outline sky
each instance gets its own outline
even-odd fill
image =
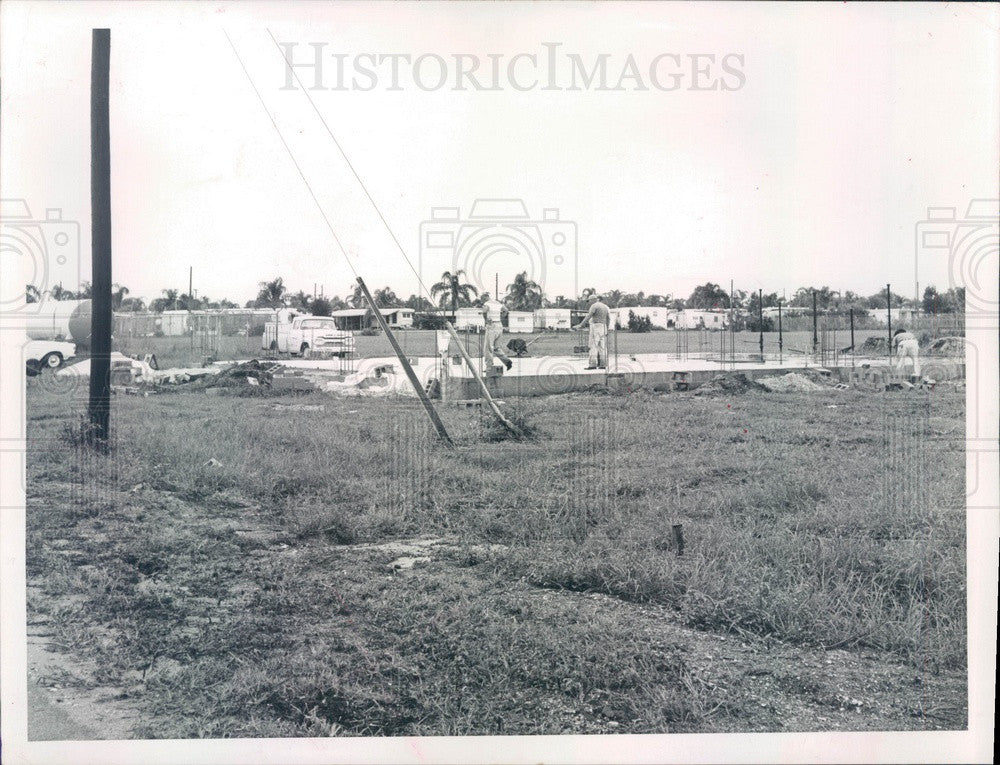
[[[704,281],[780,294],[807,285],[871,294],[889,284],[906,297],[930,283],[946,289],[983,266],[982,243],[917,251],[917,226],[953,229],[965,218],[970,200],[998,197],[1000,14],[996,6],[962,4],[504,3],[65,3],[5,0],[0,8],[0,192],[27,203],[31,218],[2,217],[6,285],[90,279],[89,90],[91,27],[111,28],[113,280],[148,300],[170,287],[186,292],[190,267],[197,295],[243,302],[256,296],[258,282],[280,276],[291,289],[345,295],[358,274],[373,288],[391,286],[401,298],[435,282],[443,271],[462,267],[482,290],[505,285],[524,269],[552,296],[577,294],[584,287],[685,296]],[[498,217],[511,203],[472,219],[473,202],[492,199],[522,200],[527,218]],[[10,236],[14,226],[42,239],[46,268]],[[72,258],[53,265],[53,236],[65,230]],[[957,223],[923,223],[930,208],[955,208]],[[461,75],[456,58],[476,62],[481,91]],[[286,58],[307,65],[319,49],[323,68],[296,66],[290,82]],[[583,77],[604,60],[607,87]],[[61,209],[62,221],[44,223],[47,209]],[[453,208],[446,220],[434,220],[433,208]]]

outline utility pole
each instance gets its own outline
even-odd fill
[[[109,79],[110,61],[110,29],[92,29],[91,109],[91,189],[92,211],[92,272],[91,363],[89,387],[88,418],[93,427],[89,437],[92,443],[106,443],[109,435],[110,403],[110,367],[112,315],[111,277],[112,267]]]
[[[193,299],[193,266],[189,266],[189,279],[188,302],[188,310],[191,310]]]

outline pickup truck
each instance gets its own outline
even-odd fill
[[[305,316],[296,316],[289,322],[269,322],[265,325],[262,337],[262,349],[297,355],[306,358],[332,356],[348,357],[355,352],[355,339],[351,332],[338,329],[334,319],[329,317]]]
[[[45,368],[56,369],[60,367],[66,359],[74,357],[76,353],[76,345],[69,342],[42,340],[31,340],[24,345],[24,358],[28,369],[40,370]]]

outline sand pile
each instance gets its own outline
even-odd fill
[[[791,372],[784,375],[760,378],[758,382],[762,387],[770,392],[812,392],[826,390],[826,386],[816,382],[799,373]]]
[[[694,391],[695,395],[743,394],[755,390],[765,390],[762,386],[743,373],[718,374],[708,382],[701,385]]]

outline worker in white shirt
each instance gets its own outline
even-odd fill
[[[897,371],[902,371],[904,363],[907,358],[911,359],[912,365],[912,377],[920,378],[920,367],[918,355],[919,349],[919,344],[917,338],[903,328],[900,328],[895,331],[893,338],[893,342],[896,352],[894,367]]]
[[[493,365],[493,359],[498,357],[509,371],[512,366],[512,361],[504,352],[500,342],[503,331],[502,314],[505,308],[498,300],[492,298],[483,305],[483,312],[486,322],[483,354],[485,369],[489,370]]]
[[[589,357],[587,369],[605,369],[607,364],[607,353],[606,346],[608,329],[610,317],[610,308],[602,301],[601,296],[595,296],[587,314],[582,321],[572,328],[576,330],[585,325],[589,325],[589,335],[588,339]]]

